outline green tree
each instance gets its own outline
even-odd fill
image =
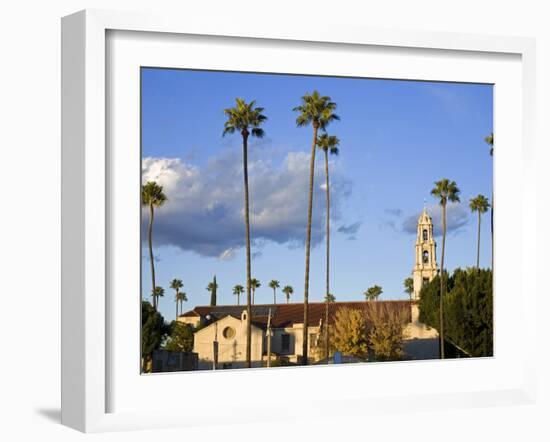
[[[193,350],[194,338],[193,329],[191,325],[177,321],[173,321],[170,325],[170,333],[164,348],[169,351],[184,352],[190,352]]]
[[[442,209],[442,237],[441,260],[440,267],[442,274],[442,278],[440,278],[440,327],[439,331],[440,339],[440,358],[444,360],[444,307],[445,285],[444,261],[445,253],[446,227],[446,208],[448,202],[461,202],[459,197],[460,191],[455,181],[451,181],[446,178],[444,178],[439,181],[435,182],[435,187],[431,190],[431,194],[438,199]]]
[[[260,138],[264,137],[264,131],[260,126],[268,119],[263,113],[265,108],[257,107],[254,100],[248,103],[243,98],[237,98],[235,107],[225,109],[224,112],[227,118],[224,127],[223,135],[232,134],[236,132],[240,133],[242,137],[243,155],[244,201],[245,234],[246,246],[246,268],[247,314],[246,353],[247,368],[251,368],[251,258],[250,235],[249,204],[248,161],[248,139],[250,135]]]
[[[235,285],[233,289],[233,294],[237,296],[237,305],[240,305],[240,295],[244,292],[244,288],[243,286],[238,284],[239,285]]]
[[[336,301],[336,299],[334,295],[332,294],[326,294],[324,300],[327,303],[332,303]]]
[[[142,205],[149,208],[148,242],[150,266],[152,282],[152,292],[154,292],[156,287],[154,262],[153,247],[153,240],[152,236],[154,217],[154,209],[160,207],[166,202],[167,198],[163,191],[163,187],[158,185],[155,181],[149,181],[144,185],[142,186],[141,199]],[[153,306],[156,310],[157,306],[154,302]],[[155,301],[155,297],[153,297],[153,301]]]
[[[414,291],[414,283],[413,278],[409,277],[405,279],[403,284],[405,293],[406,293],[409,295],[409,299],[412,299],[412,295]]]
[[[161,314],[157,312],[155,308],[148,301],[142,301],[142,307],[141,318],[142,322],[141,333],[141,346],[142,372],[151,372],[152,366],[152,355],[153,351],[159,349],[166,336],[169,332],[169,328]]]
[[[445,340],[466,354],[475,357],[487,357],[493,355],[493,307],[492,270],[486,269],[467,268],[469,269],[456,269],[451,276],[446,276],[445,325]],[[419,321],[437,329],[439,328],[439,300],[440,280],[438,276],[422,287],[419,305]]]
[[[158,308],[159,297],[163,297],[165,291],[163,287],[157,286],[152,292],[153,305],[155,306],[155,309],[159,309]]]
[[[262,286],[259,280],[255,278],[254,277],[251,281],[252,297],[252,304],[256,303],[255,302],[255,290]]]
[[[304,299],[304,317],[303,340],[303,363],[307,366],[308,358],[308,307],[310,252],[311,238],[312,214],[314,178],[315,156],[319,129],[326,131],[326,127],[332,122],[339,119],[339,116],[335,114],[336,104],[327,96],[322,96],[316,90],[303,96],[301,104],[293,109],[298,115],[296,122],[298,127],[306,126],[311,124],[313,129],[313,135],[310,162],[308,213],[306,237],[306,257],[305,276]]]
[[[271,280],[269,284],[269,287],[273,289],[274,299],[274,304],[277,304],[276,297],[276,289],[280,287],[280,285],[279,281],[275,280]]]
[[[170,284],[170,288],[174,290],[175,290],[176,316],[176,320],[178,317],[180,312],[179,309],[180,300],[179,297],[179,291],[183,286],[183,282],[179,279],[173,279]]]
[[[477,249],[477,253],[476,268],[479,268],[480,248],[481,223],[481,215],[487,212],[489,208],[489,203],[488,199],[484,196],[480,194],[477,197],[470,199],[470,203],[469,206],[472,212],[473,213],[477,212],[478,216]]]
[[[377,285],[374,285],[366,290],[364,293],[366,300],[369,301],[377,300],[379,296],[383,293],[383,291],[381,287]]]
[[[288,285],[286,285],[282,290],[284,294],[285,292],[287,304],[289,303],[290,297],[292,295],[294,291],[292,286]]]
[[[208,284],[207,289],[210,293],[211,297],[210,298],[210,306],[216,306],[217,300],[217,291],[218,285],[216,281],[216,276],[214,275],[213,281]]]

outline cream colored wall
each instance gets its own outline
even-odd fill
[[[194,352],[198,353],[199,361],[199,369],[212,369],[213,363],[213,343],[217,335],[218,345],[218,368],[222,368],[224,363],[231,364],[233,368],[240,368],[245,366],[246,360],[246,321],[228,316],[195,333],[194,338]],[[261,366],[262,362],[262,355],[264,346],[263,331],[253,326],[252,325],[251,348],[252,352],[251,356],[252,366],[257,367]],[[225,338],[222,333],[226,327],[232,327],[235,331],[235,336],[230,338]]]
[[[177,318],[177,321],[180,322],[191,325],[191,326],[195,327],[199,325],[200,323],[200,318],[199,316],[193,317],[181,317],[181,316]]]
[[[408,324],[404,332],[403,341],[404,351],[407,359],[412,359],[416,360],[425,359],[435,359],[439,357],[439,336],[437,330],[429,327],[419,321],[419,305],[415,303],[411,305],[411,323]]]

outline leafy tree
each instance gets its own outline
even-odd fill
[[[169,328],[161,314],[157,312],[155,308],[147,301],[142,301],[142,309],[141,318],[142,322],[141,335],[142,372],[150,372],[152,359],[152,355],[153,351],[159,349],[166,336],[169,332]]]
[[[431,190],[431,194],[438,199],[442,209],[442,237],[441,260],[440,266],[441,272],[444,272],[445,242],[446,238],[446,210],[447,202],[461,202],[459,197],[460,191],[455,181],[451,181],[446,178],[444,178],[439,181],[435,182],[435,187]],[[444,359],[444,305],[444,285],[445,273],[443,273],[443,277],[440,280],[440,327],[439,331],[440,337],[440,355],[441,359]]]
[[[400,360],[404,357],[403,346],[403,333],[408,321],[408,317],[405,309],[401,309],[391,308],[381,303],[376,303],[366,310],[368,334],[369,348],[372,354],[372,360],[377,361],[393,361]]]
[[[334,344],[334,349],[341,352],[346,355],[356,356],[357,357],[367,359],[368,355],[368,339],[365,316],[363,312],[357,309],[353,309],[346,307],[341,307],[336,311],[334,321],[334,336],[331,340]]]
[[[469,206],[472,212],[473,213],[477,212],[478,216],[478,224],[477,247],[477,253],[476,268],[479,268],[480,246],[480,241],[481,229],[480,231],[481,223],[481,215],[487,212],[489,208],[489,203],[488,199],[484,196],[480,194],[477,197],[470,199],[470,203]]]
[[[381,287],[377,285],[375,285],[367,289],[364,293],[366,300],[370,301],[375,300],[377,300],[379,296],[383,293],[383,291]]]
[[[214,275],[213,281],[208,284],[207,289],[210,292],[211,296],[210,302],[210,306],[215,306],[217,301],[217,291],[218,285],[216,281],[216,276]]]
[[[336,299],[334,295],[329,293],[330,294],[325,295],[324,301],[328,303],[332,303],[336,301]]]
[[[405,293],[407,293],[408,294],[410,299],[412,298],[412,295],[414,291],[414,283],[413,278],[409,277],[405,279],[403,284]]]
[[[256,303],[255,302],[255,292],[261,285],[260,281],[258,279],[254,278],[252,279],[251,280],[252,298],[252,304]]]
[[[176,320],[179,315],[179,306],[180,302],[179,295],[179,291],[183,286],[183,282],[179,279],[173,279],[170,284],[170,288],[175,290],[176,294],[175,293],[176,313]]]
[[[285,292],[286,298],[287,304],[288,304],[290,299],[290,295],[292,295],[294,291],[292,286],[288,285],[286,285],[282,290],[284,294]]]
[[[250,135],[260,138],[264,137],[264,131],[260,126],[268,119],[263,113],[265,108],[257,107],[254,100],[248,103],[243,98],[237,98],[235,107],[225,109],[224,112],[227,119],[224,125],[223,135],[232,134],[236,132],[240,133],[242,137],[243,155],[244,201],[244,206],[246,250],[246,268],[247,314],[246,353],[247,368],[251,368],[251,257],[250,234],[249,205],[248,161],[248,139]]]
[[[490,147],[490,152],[489,150],[490,156],[493,156],[494,142],[494,135],[492,131],[491,134],[485,137],[485,141]]]
[[[148,241],[150,265],[151,269],[152,287],[152,293],[156,288],[154,263],[152,234],[154,218],[154,208],[162,206],[166,202],[167,198],[163,191],[163,187],[158,185],[155,181],[149,181],[144,185],[142,186],[141,199],[142,205],[149,207],[150,217],[149,216],[148,235]],[[153,297],[153,307],[157,310],[157,306],[155,303],[155,297]]]
[[[280,285],[279,281],[275,280],[271,280],[269,284],[269,287],[273,289],[274,297],[274,304],[276,304],[276,289],[280,287]]]
[[[169,351],[186,352],[190,352],[193,350],[194,338],[193,329],[191,325],[177,321],[173,321],[170,325],[170,333],[167,341],[163,348]]]
[[[324,332],[325,354],[327,363],[329,363],[330,349],[330,334],[329,311],[329,305],[337,300],[333,294],[327,293],[324,298],[325,304],[325,309]]]
[[[238,284],[239,285],[235,285],[233,289],[233,294],[237,296],[237,305],[240,305],[240,295],[244,292],[244,288],[243,286]]]
[[[298,115],[296,122],[298,127],[306,126],[311,124],[313,128],[313,134],[310,163],[308,214],[306,237],[306,259],[305,276],[304,299],[304,319],[303,340],[303,357],[304,365],[307,365],[308,357],[308,333],[307,329],[308,319],[309,274],[312,216],[314,178],[315,156],[319,129],[326,131],[326,127],[332,122],[340,118],[334,112],[336,108],[336,103],[332,102],[330,97],[326,96],[322,96],[316,90],[303,96],[301,104],[293,109]]]
[[[492,271],[488,269],[481,269],[469,268],[467,269],[456,269],[451,277],[446,276],[445,321],[445,339],[465,353],[474,357],[493,356],[493,308]],[[420,312],[419,320],[424,323],[439,330],[439,307],[440,279],[438,275],[435,279],[424,285],[421,290],[419,308]]]

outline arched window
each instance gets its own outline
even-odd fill
[[[429,262],[429,252],[425,250],[422,254],[423,258],[423,263],[426,264]]]
[[[422,233],[422,235],[423,241],[427,241],[428,239],[428,232],[425,228]]]

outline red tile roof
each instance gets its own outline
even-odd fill
[[[289,304],[265,304],[252,306],[252,323],[261,328],[266,328],[269,309],[271,309],[272,319],[272,326],[276,328],[292,327],[295,324],[303,324],[304,308],[304,303],[293,303]],[[329,323],[333,323],[335,314],[338,309],[344,307],[361,310],[369,309],[375,306],[382,306],[398,310],[403,309],[408,316],[409,323],[411,311],[410,306],[413,301],[403,300],[399,301],[381,301],[335,302],[329,304]],[[246,308],[246,306],[240,306],[231,305],[227,306],[198,306],[180,316],[186,317],[198,317],[205,318],[209,315],[217,320],[229,315],[240,319],[242,313]],[[326,304],[323,302],[312,302],[308,304],[308,326],[314,326],[319,325],[321,319],[325,319],[325,310]]]

